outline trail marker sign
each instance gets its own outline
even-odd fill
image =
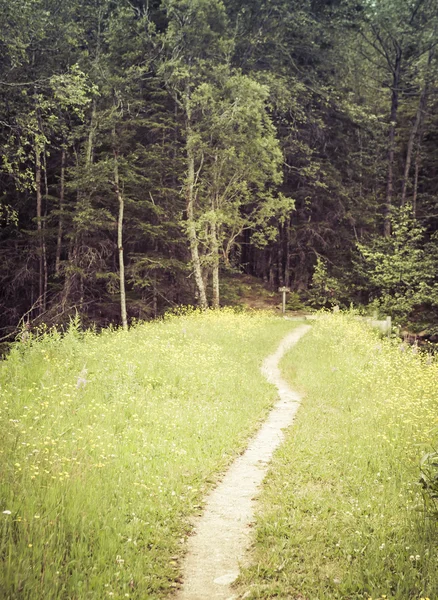
[[[282,294],[282,313],[285,314],[286,306],[286,293],[290,292],[290,288],[286,287],[282,286],[284,287],[279,287],[279,292],[283,293]]]

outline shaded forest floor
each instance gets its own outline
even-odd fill
[[[280,293],[274,291],[262,280],[251,275],[243,274],[228,275],[222,279],[221,286],[222,304],[229,305],[240,306],[253,309],[274,310],[279,310],[281,306],[281,298]]]
[[[221,284],[222,303],[225,305],[241,306],[245,308],[260,310],[271,310],[279,314],[281,313],[282,305],[282,295],[276,288],[274,289],[261,279],[251,275],[245,274],[234,274],[223,277]],[[298,310],[291,310],[287,306],[287,312],[296,316],[305,316],[309,311],[304,307]],[[287,300],[290,298],[288,294]]]

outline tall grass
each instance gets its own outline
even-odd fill
[[[1,599],[58,600],[121,598],[143,599],[164,597],[177,583],[180,559],[188,531],[187,516],[199,510],[203,495],[219,471],[239,452],[275,398],[275,393],[258,372],[262,359],[291,327],[290,323],[264,315],[238,315],[230,311],[175,316],[156,323],[139,325],[128,331],[80,332],[74,324],[63,338],[55,331],[14,347],[0,370],[0,529],[0,595]]]
[[[304,400],[285,444],[277,454],[262,494],[254,556],[254,566],[241,577],[242,591],[248,591],[248,598],[282,598],[306,600],[357,599],[438,599],[438,533],[435,519],[428,516],[423,502],[422,487],[419,482],[421,456],[436,446],[438,437],[438,365],[397,341],[383,341],[369,328],[351,317],[340,315],[318,319],[312,330],[284,360],[283,371],[290,383],[303,392]]]

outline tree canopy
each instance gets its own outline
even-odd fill
[[[403,319],[436,320],[438,249],[438,110],[438,6],[435,0],[293,0],[64,0],[0,0],[0,256],[0,338],[14,333],[21,322],[60,323],[76,312],[100,326],[154,316],[179,303],[219,306],[223,274],[242,271],[265,280],[270,286],[287,285],[314,305],[372,304]]]

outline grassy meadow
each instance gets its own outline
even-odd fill
[[[334,315],[319,319],[311,330],[283,360],[282,369],[290,384],[303,393],[304,400],[285,443],[277,453],[261,494],[252,567],[244,571],[240,579],[240,590],[248,598],[273,598],[299,600],[369,599],[403,600],[438,599],[438,534],[436,518],[425,512],[420,479],[421,457],[438,445],[438,363],[397,341],[380,340],[376,333],[353,317]]]
[[[74,323],[64,337],[54,331],[15,346],[0,367],[0,556],[0,598],[36,600],[76,600],[114,598],[148,599],[166,597],[178,583],[180,559],[188,532],[188,516],[200,510],[203,496],[219,472],[237,455],[275,400],[275,391],[258,372],[262,360],[295,324],[264,314],[239,314],[226,310],[173,316],[158,322],[136,325],[128,332],[121,330],[82,333]]]

